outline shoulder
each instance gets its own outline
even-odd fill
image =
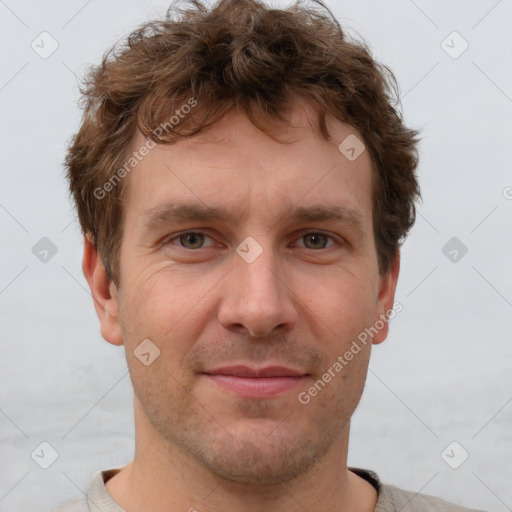
[[[83,497],[64,502],[56,508],[50,512],[90,512],[87,502],[87,499],[84,495]]]
[[[119,472],[122,468],[109,468],[111,469],[99,470],[93,475],[86,495],[64,502],[50,512],[125,512],[112,498],[106,490],[105,483],[113,476]]]
[[[393,485],[384,484],[375,472],[367,469],[352,467],[347,468],[374,486],[378,493],[378,497],[374,512],[485,512],[481,510],[466,508],[433,496],[410,491],[399,488]]]
[[[389,512],[397,510],[404,512],[484,512],[484,511],[463,507],[433,496],[404,490],[392,485],[381,484],[381,495],[377,506],[374,512]]]

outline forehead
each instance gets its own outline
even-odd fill
[[[276,142],[260,130],[240,111],[232,110],[208,129],[194,137],[171,144],[159,144],[144,157],[127,177],[124,206],[126,215],[140,217],[143,213],[164,208],[166,204],[184,201],[229,211],[240,218],[250,212],[259,212],[267,216],[269,222],[277,217],[281,219],[290,206],[298,203],[302,205],[327,203],[345,208],[364,218],[371,214],[371,162],[367,150],[352,160],[354,151],[361,152],[362,140],[356,129],[327,115],[326,122],[331,139],[326,142],[317,129],[317,114],[304,102],[297,101],[289,116],[290,128],[278,122],[269,125],[281,142]],[[138,132],[132,142],[130,150],[137,151],[147,140]]]

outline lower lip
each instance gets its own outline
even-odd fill
[[[234,392],[241,396],[252,398],[269,398],[277,396],[294,388],[303,382],[305,376],[290,376],[272,377],[250,378],[225,375],[212,375],[206,374],[207,377],[223,388]]]

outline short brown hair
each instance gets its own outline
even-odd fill
[[[391,70],[373,59],[367,45],[348,36],[321,0],[314,0],[310,8],[297,4],[285,9],[272,8],[257,0],[221,0],[208,9],[198,0],[189,0],[189,9],[170,8],[165,18],[144,24],[107,52],[100,65],[89,69],[81,89],[85,110],[80,129],[71,142],[65,161],[71,192],[76,203],[82,232],[93,238],[108,275],[115,284],[119,284],[118,259],[123,227],[122,203],[124,184],[121,179],[127,172],[128,148],[138,128],[151,143],[171,143],[202,132],[234,107],[241,109],[258,128],[272,136],[261,120],[278,119],[284,122],[290,98],[297,94],[313,105],[318,113],[318,129],[325,139],[330,139],[324,118],[328,113],[358,129],[372,159],[372,193],[375,242],[381,276],[389,270],[396,252],[415,220],[415,202],[421,195],[415,174],[418,158],[416,146],[418,132],[405,126],[401,115],[392,103],[398,102],[398,85]],[[191,97],[200,107],[177,123],[168,122],[178,107],[190,103]]]

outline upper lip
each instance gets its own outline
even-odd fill
[[[306,375],[307,374],[291,368],[280,366],[270,366],[257,369],[248,366],[238,365],[236,366],[223,367],[205,371],[203,373],[211,375],[223,375],[249,378],[268,377],[297,377]]]

